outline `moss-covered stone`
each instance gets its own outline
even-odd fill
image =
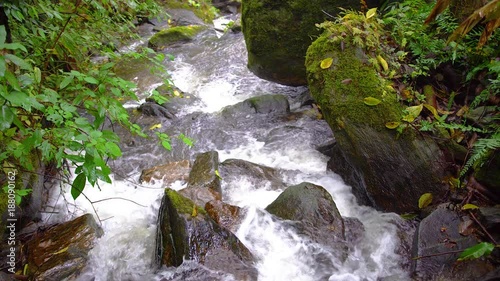
[[[207,23],[211,23],[213,19],[217,16],[217,10],[213,6],[211,0],[195,0],[191,1],[187,0],[164,0],[164,4],[167,8],[176,9],[184,9],[193,11],[195,14],[197,16],[205,22]]]
[[[179,214],[186,214],[192,216],[194,212],[193,212],[195,207],[196,208],[195,212],[204,215],[206,215],[206,211],[202,207],[198,206],[195,205],[193,201],[181,195],[177,192],[171,189],[166,189],[166,195],[169,198],[172,205],[176,210]]]
[[[248,53],[248,66],[251,71],[261,78],[287,85],[306,85],[306,70],[304,64],[304,60],[307,48],[320,33],[315,25],[322,22],[329,17],[322,11],[335,15],[340,11],[339,7],[356,9],[360,6],[359,1],[351,0],[341,0],[335,1],[321,0],[242,0],[242,26]],[[371,7],[372,1],[367,1]]]
[[[148,46],[156,50],[160,50],[167,47],[179,42],[192,40],[197,34],[206,28],[205,26],[197,25],[191,25],[187,26],[178,26],[165,29],[157,33],[151,37],[148,43]]]
[[[437,196],[445,190],[441,182],[444,177],[444,157],[436,143],[431,138],[424,138],[412,129],[407,129],[404,134],[398,136],[396,130],[390,130],[385,127],[386,122],[399,121],[402,116],[403,108],[397,100],[395,93],[390,91],[385,80],[380,77],[362,49],[346,44],[342,48],[339,43],[332,43],[327,36],[322,35],[308,49],[306,60],[309,86],[312,95],[321,107],[325,118],[334,132],[341,155],[334,161],[346,163],[335,163],[334,170],[340,173],[353,186],[354,192],[363,204],[370,204],[387,211],[406,212],[417,209],[418,199],[423,193],[430,192]],[[379,99],[381,103],[375,106],[366,105],[363,99],[368,97]],[[333,58],[332,66],[326,69],[320,67],[321,61],[326,58]],[[354,171],[348,172],[346,167]]]

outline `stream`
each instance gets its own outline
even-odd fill
[[[136,139],[123,134],[123,157],[113,162],[113,184],[100,183],[100,188],[87,186],[84,194],[92,201],[110,199],[92,205],[82,196],[69,206],[61,198],[70,199],[69,189],[54,197],[55,203],[70,209],[57,215],[51,215],[50,220],[55,221],[68,219],[68,213],[73,216],[96,211],[101,220],[104,233],[91,253],[88,265],[78,280],[112,281],[139,280],[233,280],[232,276],[211,271],[194,262],[186,261],[178,268],[163,268],[156,270],[151,265],[154,255],[157,218],[164,187],[159,184],[139,185],[138,180],[142,170],[159,164],[186,159],[193,161],[196,153],[217,150],[221,161],[232,158],[241,159],[278,169],[288,186],[306,181],[322,186],[329,191],[343,217],[353,217],[362,221],[365,231],[356,247],[351,249],[346,260],[341,261],[318,245],[299,235],[279,222],[264,210],[283,190],[252,184],[246,177],[222,179],[223,200],[246,209],[246,216],[235,234],[256,257],[259,280],[265,281],[280,280],[306,281],[311,280],[410,280],[401,263],[402,257],[398,254],[400,217],[396,214],[379,212],[369,207],[358,205],[350,189],[337,174],[325,170],[329,158],[316,149],[334,140],[326,121],[319,119],[316,110],[310,106],[301,106],[303,94],[307,89],[303,87],[287,87],[259,79],[247,70],[245,45],[242,34],[228,33],[219,38],[213,31],[208,31],[194,41],[166,50],[176,58],[165,62],[173,81],[190,99],[176,114],[178,119],[172,120],[149,117],[139,118],[138,123],[145,126],[162,123],[161,130],[172,136],[172,151],[165,151],[156,141]],[[291,112],[288,116],[244,115],[224,117],[223,108],[253,97],[265,94],[283,94],[289,99]],[[190,149],[175,137],[180,132],[195,140],[194,146]],[[186,183],[179,181],[168,187],[177,190],[186,187]]]

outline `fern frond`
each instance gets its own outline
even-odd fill
[[[472,166],[480,167],[484,164],[487,159],[487,156],[496,149],[500,149],[500,131],[490,136],[492,138],[486,138],[478,139],[474,144],[472,153],[470,157],[462,169],[460,173],[460,177],[463,177],[468,171]]]

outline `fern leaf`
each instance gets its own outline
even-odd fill
[[[460,177],[463,177],[467,173],[470,168],[474,166],[481,167],[484,163],[489,153],[497,149],[500,149],[500,133],[498,132],[491,136],[491,138],[487,138],[479,139],[474,143],[473,150],[470,157],[467,161],[460,173]]]

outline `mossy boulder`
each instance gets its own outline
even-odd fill
[[[369,58],[362,49],[348,44],[332,43],[326,35],[322,35],[308,48],[306,62],[309,85],[312,96],[321,107],[326,120],[333,131],[340,154],[333,159],[333,170],[341,175],[351,185],[360,203],[372,205],[384,211],[406,212],[418,209],[418,200],[423,193],[431,192],[437,197],[445,191],[442,181],[445,176],[444,156],[434,141],[409,128],[401,135],[385,127],[386,123],[400,120],[404,109],[397,100],[396,94],[387,88],[387,82],[379,76],[374,66],[369,62]],[[381,101],[379,105],[369,106],[363,100],[368,97],[372,97]],[[320,65],[325,58],[333,58],[333,64],[324,70]]]
[[[248,68],[259,77],[282,84],[295,86],[307,84],[304,62],[307,48],[319,34],[318,28],[314,25],[325,21],[328,17],[324,11],[332,15],[336,15],[340,11],[338,7],[356,9],[360,6],[359,1],[351,0],[339,0],[335,1],[321,0],[242,0],[242,27],[248,53]],[[367,1],[371,7],[377,1]]]
[[[148,46],[155,50],[161,50],[165,48],[173,45],[180,42],[184,42],[192,40],[196,35],[206,28],[205,26],[197,25],[191,25],[187,26],[177,26],[164,29],[160,31],[155,34],[149,39]]]
[[[213,5],[211,0],[196,0],[192,1],[188,0],[163,0],[164,5],[169,9],[183,9],[191,11],[198,17],[206,23],[211,23],[213,19],[217,16],[217,11]]]
[[[237,280],[257,280],[257,272],[253,267],[254,257],[233,233],[218,224],[210,218],[204,208],[196,205],[189,199],[170,189],[166,189],[160,210],[157,243],[157,249],[158,265],[175,266],[180,266],[184,260],[193,260],[212,270],[233,274]]]

